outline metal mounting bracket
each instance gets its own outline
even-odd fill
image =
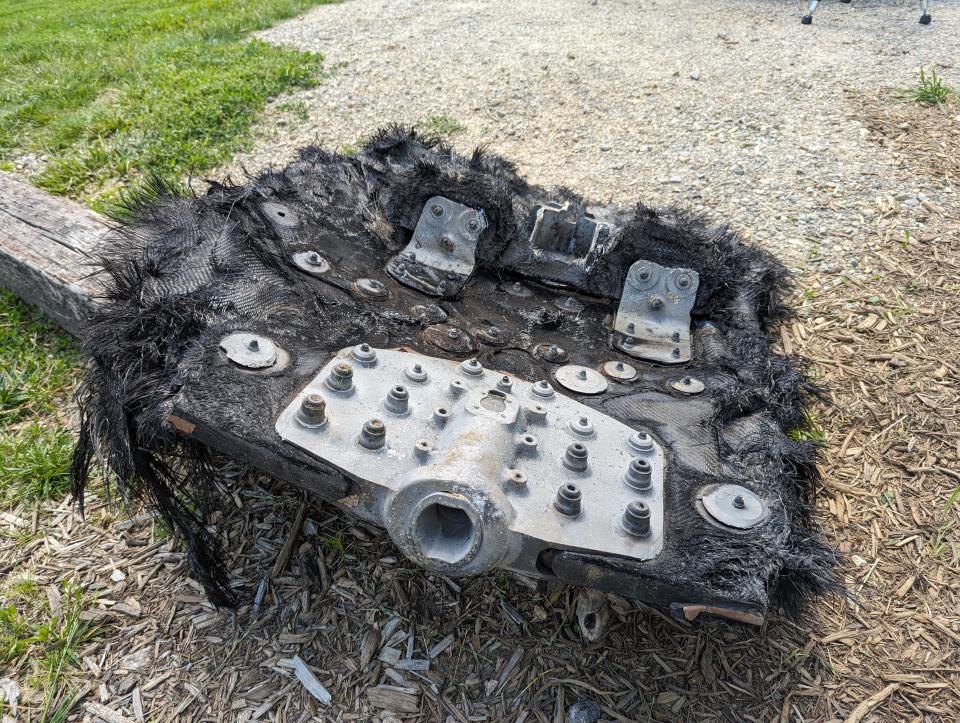
[[[483,210],[473,209],[440,196],[434,196],[427,201],[422,211],[412,237],[405,249],[388,263],[387,270],[400,283],[432,296],[454,296],[461,290],[474,270],[476,248],[481,234],[488,224]]]
[[[559,204],[551,202],[535,208],[533,212],[535,217],[534,224],[530,237],[530,246],[540,251],[560,255],[571,258],[583,258],[592,250],[602,244],[609,236],[609,226],[586,215],[578,217],[573,221],[569,220],[570,212],[569,203]]]
[[[647,260],[638,260],[629,268],[614,325],[612,342],[614,347],[633,357],[666,364],[675,364],[689,361],[691,357],[690,330],[690,313],[693,307],[699,283],[699,276],[695,270],[681,268],[668,268]]]

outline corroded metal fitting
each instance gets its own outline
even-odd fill
[[[303,399],[297,414],[297,420],[302,426],[311,427],[320,427],[326,423],[326,403],[321,394],[313,392],[306,395]]]
[[[352,365],[346,362],[342,362],[335,365],[327,378],[326,382],[327,386],[336,391],[349,391],[353,386],[353,369]]]
[[[559,489],[554,504],[555,508],[562,514],[573,517],[580,515],[581,509],[582,493],[577,485],[573,483],[564,483]]]
[[[386,437],[386,429],[384,423],[378,419],[371,419],[364,423],[358,441],[361,446],[371,450],[384,448]]]

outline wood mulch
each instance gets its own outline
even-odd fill
[[[599,706],[601,720],[960,721],[960,503],[947,505],[960,486],[958,400],[960,328],[960,206],[953,191],[908,206],[895,199],[877,199],[868,249],[850,275],[799,272],[795,300],[799,315],[780,329],[777,344],[810,360],[810,373],[828,392],[829,402],[812,412],[827,437],[816,511],[825,533],[848,556],[842,574],[852,596],[819,601],[800,624],[774,619],[760,629],[715,622],[687,624],[616,596],[606,596],[607,634],[595,644],[584,640],[577,625],[577,589],[536,586],[506,575],[454,580],[424,573],[405,562],[381,531],[346,520],[332,510],[305,503],[266,478],[237,478],[222,489],[231,503],[215,523],[236,553],[234,574],[250,602],[235,613],[215,611],[185,573],[185,560],[147,516],[126,517],[95,501],[85,523],[66,504],[50,505],[33,521],[28,511],[13,511],[0,524],[17,535],[0,537],[0,569],[34,577],[43,589],[71,580],[83,585],[91,601],[86,614],[101,630],[80,652],[81,668],[70,673],[71,684],[83,692],[71,720],[120,720],[563,721],[570,705],[583,698]],[[955,129],[937,124],[921,140],[901,134],[899,115],[916,109],[886,102],[868,128],[896,151],[897,173],[914,174],[922,167],[925,185],[952,189],[960,147]],[[41,693],[28,687],[32,661],[23,659],[0,674],[21,684],[20,718],[28,721]],[[922,222],[923,232],[907,235],[900,230],[905,218]],[[37,525],[37,535],[23,536],[23,526]]]

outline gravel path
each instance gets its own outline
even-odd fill
[[[256,147],[224,171],[255,169],[288,161],[296,148],[315,141],[334,148],[349,147],[387,121],[413,123],[432,116],[448,116],[466,127],[453,141],[463,151],[481,142],[516,162],[529,179],[549,186],[563,184],[594,198],[685,205],[731,222],[796,265],[807,258],[825,272],[854,267],[870,226],[881,213],[877,196],[916,205],[916,194],[941,193],[892,178],[888,151],[864,140],[867,131],[855,119],[857,94],[912,84],[921,65],[933,65],[949,78],[960,51],[960,3],[933,2],[934,24],[920,27],[914,1],[858,0],[850,5],[822,2],[812,27],[798,24],[803,3],[795,0],[677,0],[670,2],[599,0],[420,2],[409,0],[357,0],[322,7],[261,34],[264,40],[324,52],[333,74],[319,87],[276,102],[258,129]]]

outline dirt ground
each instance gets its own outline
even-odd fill
[[[503,575],[456,580],[425,574],[405,562],[382,533],[311,504],[300,520],[301,500],[271,480],[231,475],[222,490],[231,503],[217,524],[237,551],[234,574],[251,602],[235,613],[213,610],[187,575],[182,557],[148,517],[123,514],[94,501],[83,523],[66,503],[0,521],[27,543],[0,539],[0,571],[31,576],[49,590],[68,579],[84,585],[93,600],[86,613],[100,633],[83,647],[72,681],[84,693],[72,716],[87,720],[563,721],[577,700],[597,703],[601,720],[960,721],[960,505],[947,502],[960,485],[957,358],[960,335],[960,107],[918,107],[889,89],[912,84],[917,66],[932,64],[955,85],[960,4],[933,2],[934,25],[918,29],[913,3],[823,3],[811,28],[798,25],[799,3],[767,1],[592,3],[427,4],[354,1],[318,10],[268,32],[266,38],[317,46],[337,68],[324,86],[294,98],[306,111],[276,104],[263,127],[259,149],[238,161],[251,169],[288,160],[292,148],[317,136],[334,146],[350,144],[383,121],[448,116],[466,126],[456,145],[485,140],[541,183],[560,183],[596,195],[689,205],[729,221],[785,258],[796,271],[795,318],[777,331],[775,345],[810,360],[810,375],[828,390],[828,402],[815,411],[827,439],[816,508],[824,534],[847,555],[842,574],[852,597],[824,599],[799,623],[773,618],[761,628],[679,622],[649,608],[609,595],[607,635],[597,644],[583,640],[576,625],[577,589],[537,588]],[[318,704],[294,674],[301,659],[333,697],[329,705]],[[452,91],[461,73],[486,88],[523,84],[492,106],[489,93]],[[568,85],[588,110],[576,123],[558,115]],[[520,35],[529,45],[503,67],[476,67],[478,56],[509,56]],[[519,71],[547,66],[553,86]],[[25,689],[20,712],[27,719],[37,693]],[[26,681],[30,661],[2,675]],[[607,103],[612,97],[629,102],[621,114]],[[476,42],[453,43],[465,26]]]

